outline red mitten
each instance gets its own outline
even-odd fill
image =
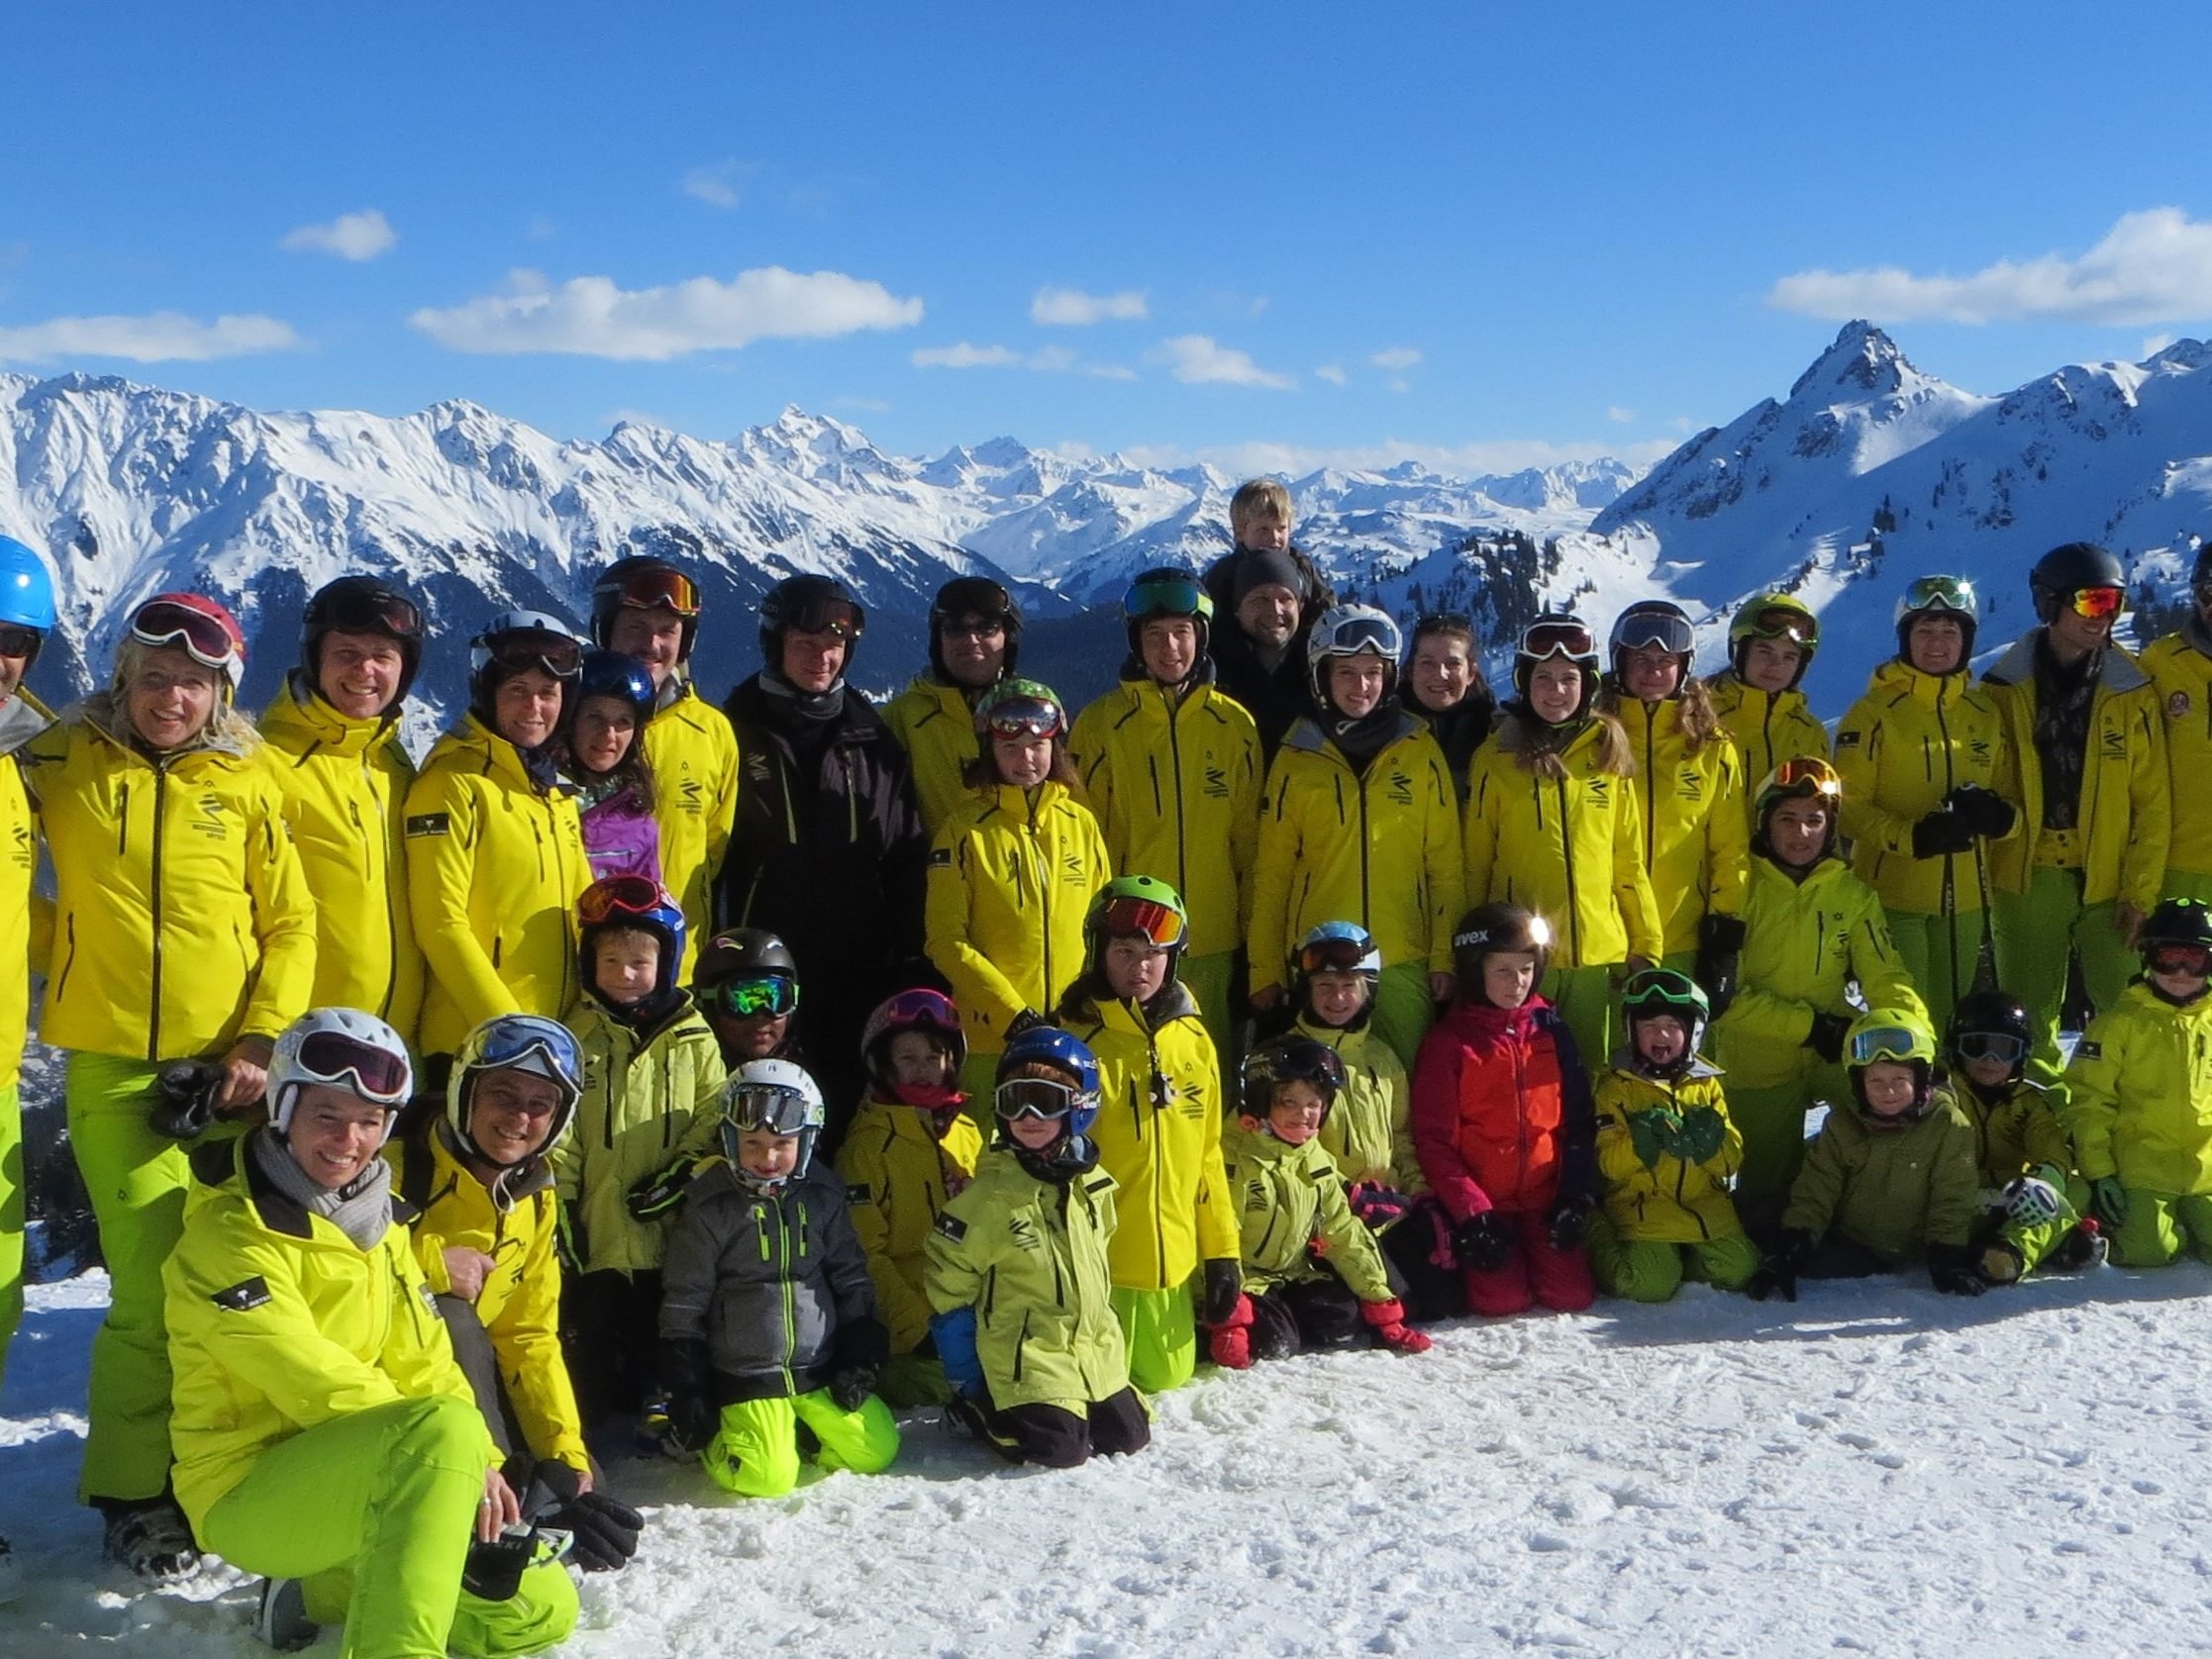
[[[1208,1328],[1208,1343],[1210,1356],[1215,1364],[1230,1369],[1245,1369],[1251,1366],[1250,1328],[1254,1321],[1254,1312],[1249,1296],[1240,1294],[1235,1308],[1227,1319]]]
[[[1412,1354],[1426,1352],[1431,1348],[1431,1339],[1424,1333],[1408,1326],[1404,1321],[1404,1311],[1401,1302],[1392,1300],[1384,1302],[1369,1302],[1360,1304],[1361,1316],[1384,1346],[1396,1352]]]

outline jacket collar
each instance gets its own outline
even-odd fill
[[[1309,716],[1299,716],[1281,744],[1284,748],[1341,758],[1341,754]],[[1427,731],[1427,724],[1401,707],[1393,707],[1396,719],[1388,734],[1376,752],[1378,756],[1392,744]]]
[[[349,718],[307,687],[301,671],[296,669],[287,678],[286,685],[264,711],[260,721],[263,732],[294,730],[306,732],[317,746],[342,754],[360,754],[384,737],[395,737],[403,705],[396,703],[382,715],[371,719]]]
[[[1949,675],[1933,675],[1918,669],[1900,658],[1892,658],[1875,667],[1869,682],[1869,693],[1888,696],[1903,695],[1918,705],[1931,708],[1956,701],[1971,688],[1970,666]]]
[[[2019,637],[1983,675],[1985,681],[2002,685],[2034,684],[2037,644],[2048,631],[2038,627]],[[2116,695],[2136,690],[2151,682],[2124,648],[2115,643],[2104,648],[2098,667],[2099,691]]]
[[[20,688],[0,706],[0,757],[14,753],[53,724],[54,716],[32,695]]]

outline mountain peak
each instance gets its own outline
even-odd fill
[[[1792,401],[1810,390],[1851,387],[1860,394],[1879,396],[1898,392],[1908,378],[1919,378],[1919,373],[1884,330],[1861,318],[1846,324],[1830,346],[1804,372],[1792,386],[1789,395]]]

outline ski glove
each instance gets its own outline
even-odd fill
[[[1740,955],[1746,936],[1746,923],[1738,916],[1714,914],[1702,918],[1699,929],[1699,942],[1692,976],[1708,996],[1711,1018],[1718,1019],[1729,1007],[1738,991]]]
[[[2017,817],[2015,808],[2000,796],[1982,786],[1969,784],[1955,789],[1945,804],[1964,820],[1975,836],[1999,840],[2011,831]]]
[[[1203,1287],[1198,1310],[1199,1321],[1209,1326],[1225,1323],[1232,1317],[1242,1294],[1241,1266],[1234,1258],[1213,1258],[1203,1261]]]
[[[636,1553],[645,1518],[637,1512],[601,1491],[581,1492],[578,1471],[558,1459],[532,1462],[524,1455],[509,1460],[506,1473],[511,1484],[519,1494],[524,1520],[539,1521],[570,1533],[570,1558],[585,1571],[620,1571]]]
[[[696,1156],[687,1154],[634,1184],[626,1196],[626,1205],[633,1219],[643,1221],[666,1215],[680,1204],[700,1161]]]
[[[703,1452],[713,1442],[720,1425],[720,1414],[706,1396],[685,1392],[670,1393],[667,1402],[668,1427],[662,1443],[673,1452],[692,1454]]]
[[[1459,1266],[1464,1271],[1482,1273],[1494,1272],[1504,1267],[1514,1254],[1514,1243],[1494,1210],[1484,1211],[1458,1223],[1453,1232],[1453,1250]]]
[[[1981,1296],[1990,1286],[1975,1269],[1970,1251],[1961,1246],[1932,1245],[1928,1252],[1928,1264],[1934,1288],[1941,1293],[1970,1297]]]
[[[1395,1352],[1410,1354],[1426,1352],[1431,1346],[1431,1339],[1424,1333],[1409,1327],[1405,1322],[1405,1314],[1402,1304],[1397,1299],[1384,1302],[1365,1302],[1360,1304],[1361,1317],[1374,1332],[1379,1343]]]
[[[1725,1142],[1726,1123],[1720,1113],[1710,1106],[1696,1106],[1684,1113],[1672,1148],[1686,1163],[1701,1165],[1710,1161],[1720,1153]]]
[[[1405,1217],[1413,1202],[1406,1194],[1378,1183],[1363,1182],[1354,1184],[1348,1191],[1348,1203],[1353,1215],[1371,1230],[1379,1231]]]
[[[949,1383],[962,1398],[977,1399],[985,1394],[985,1379],[978,1351],[976,1315],[972,1306],[963,1306],[945,1313],[933,1314],[930,1322],[930,1332]]]
[[[1230,1369],[1241,1370],[1249,1368],[1252,1362],[1250,1334],[1255,1317],[1253,1306],[1249,1297],[1240,1292],[1234,1310],[1228,1318],[1208,1327],[1208,1353],[1216,1365]]]
[[[149,1123],[155,1133],[179,1141],[193,1141],[209,1127],[217,1115],[216,1103],[225,1083],[223,1067],[202,1061],[181,1061],[162,1066],[153,1086]]]
[[[831,1373],[828,1388],[832,1401],[841,1412],[852,1413],[858,1411],[873,1392],[878,1376],[878,1368],[871,1364],[840,1365]]]
[[[2089,1183],[2091,1212],[2107,1230],[2116,1231],[2125,1224],[2130,1205],[2129,1193],[2115,1175],[2092,1179]]]
[[[1555,1250],[1564,1253],[1581,1247],[1585,1238],[1592,1205],[1586,1199],[1560,1199],[1548,1213],[1546,1222],[1549,1241]]]
[[[1747,1293],[1754,1301],[1764,1301],[1771,1295],[1793,1304],[1797,1299],[1797,1276],[1814,1247],[1814,1236],[1802,1229],[1785,1228],[1777,1237],[1761,1265],[1746,1286]]]
[[[1639,1160],[1647,1169],[1655,1168],[1658,1162],[1671,1150],[1678,1136],[1665,1112],[1659,1110],[1636,1112],[1627,1120],[1632,1147]]]
[[[1960,854],[1971,851],[1975,831],[1967,818],[1947,803],[1922,817],[1913,827],[1911,833],[1911,853],[1917,859],[1930,859],[1948,854]]]
[[[2061,1195],[2050,1182],[2035,1176],[2019,1176],[2007,1185],[2000,1196],[2003,1213],[2009,1222],[2026,1225],[2042,1225],[2058,1220],[2066,1206]]]
[[[1006,1036],[1008,1042],[1030,1030],[1046,1026],[1050,1023],[1035,1012],[1024,1008],[1007,1024]]]
[[[1844,1041],[1852,1022],[1848,1017],[1831,1014],[1814,1014],[1811,1028],[1801,1045],[1810,1048],[1824,1061],[1835,1063],[1841,1059]]]

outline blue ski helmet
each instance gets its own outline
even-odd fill
[[[34,630],[42,636],[52,630],[56,621],[56,605],[51,577],[40,556],[23,542],[0,536],[0,624]],[[30,660],[36,660],[37,649],[34,645]]]

